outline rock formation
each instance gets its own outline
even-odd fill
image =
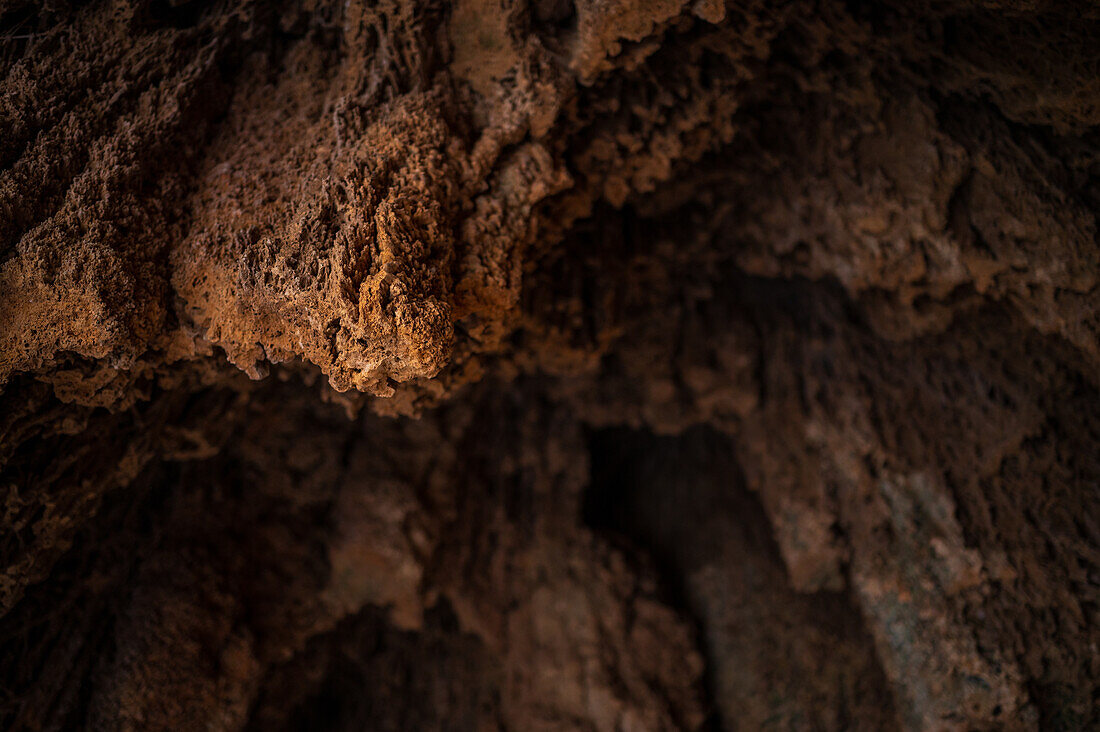
[[[1100,721],[1100,6],[1056,0],[892,0],[878,5],[826,0],[381,0],[377,1],[0,0],[0,728],[18,730],[847,730],[1091,729]]]

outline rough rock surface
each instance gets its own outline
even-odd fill
[[[203,2],[196,0],[0,0],[0,729],[24,730],[515,729],[519,730],[802,729],[1092,729],[1100,716],[1100,8],[1055,0],[895,0],[877,5],[824,0],[454,0]]]

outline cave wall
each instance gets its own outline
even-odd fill
[[[1087,729],[1100,724],[1100,245],[1100,11],[1084,2],[913,0],[886,3],[558,0],[200,2],[196,0],[0,1],[0,727],[7,729],[964,729]]]

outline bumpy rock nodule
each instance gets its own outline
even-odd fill
[[[0,725],[6,729],[762,729],[1086,729],[1100,724],[1100,245],[1100,11],[1081,3],[900,0],[892,3],[560,0],[217,3],[171,0],[74,3],[7,0],[0,7]]]

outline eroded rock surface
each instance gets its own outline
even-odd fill
[[[1100,725],[1100,47],[1100,11],[1086,3],[899,0],[894,3],[550,0],[200,2],[196,0],[0,1],[0,727],[7,729],[441,729],[598,730],[719,729],[1087,729]]]

